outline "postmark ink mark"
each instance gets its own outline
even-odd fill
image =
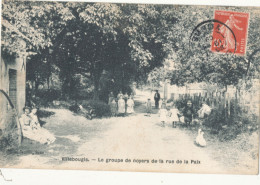
[[[189,47],[191,51],[196,52],[206,52],[213,51],[213,47],[215,52],[235,53],[236,51],[237,44],[235,35],[231,28],[230,28],[224,23],[218,20],[214,19],[210,20],[207,20],[200,23],[194,28],[190,36],[189,41]],[[225,39],[225,35],[221,32],[221,29],[225,29],[229,34],[232,39],[234,47],[231,51],[227,46]]]

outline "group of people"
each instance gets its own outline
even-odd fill
[[[171,103],[170,108],[168,111],[167,108],[166,103],[163,98],[162,101],[159,93],[157,89],[156,92],[154,95],[155,109],[161,108],[160,109],[158,113],[159,113],[160,120],[162,124],[162,126],[165,126],[165,121],[166,123],[169,119],[172,123],[173,127],[176,127],[176,123],[179,122],[183,122],[187,124],[185,125],[190,125],[192,122],[193,117],[194,113],[191,100],[188,100],[186,105],[181,112],[178,110],[173,102]],[[147,104],[147,115],[150,116],[152,109],[151,99],[149,98],[148,97]],[[161,105],[159,108],[159,103],[161,99]]]
[[[154,91],[156,92],[154,95],[155,109],[158,109],[159,107],[159,101],[161,100],[160,93],[159,94],[158,90]],[[150,98],[148,98],[146,106],[147,112],[147,116],[150,116],[152,112],[152,103]],[[164,103],[165,103],[163,100],[161,101]]]
[[[166,103],[162,103],[162,105],[159,111],[159,115],[160,119],[161,122],[163,127],[164,127],[166,122],[169,120],[172,122],[172,126],[175,128],[177,123],[178,121],[179,123],[181,114],[177,108],[175,107],[174,103],[171,103],[171,108],[168,110],[167,111]]]
[[[42,144],[49,144],[53,143],[56,139],[55,136],[46,129],[42,127],[41,127],[37,114],[37,108],[33,108],[32,110],[28,107],[24,107],[24,112],[21,116],[19,120],[19,123],[20,121],[23,136],[27,138],[38,142]]]
[[[194,121],[196,122],[195,118],[194,120],[195,111],[192,105],[192,104],[191,100],[188,100],[186,104],[181,110],[181,111],[178,110],[173,102],[171,102],[170,109],[168,110],[165,102],[162,102],[161,109],[160,107],[159,114],[160,120],[162,124],[163,127],[167,121],[171,120],[173,127],[176,127],[176,123],[179,122],[185,123],[186,126],[190,126],[193,122]],[[209,116],[212,110],[213,109],[206,104],[207,103],[202,103],[202,107],[198,110],[198,118],[201,119],[205,118]]]
[[[128,95],[127,93],[123,94],[122,91],[120,91],[115,99],[114,95],[112,91],[109,95],[108,105],[109,104],[112,116],[118,116],[116,115],[123,116],[126,114],[130,114],[134,113],[134,104],[135,104],[133,99],[133,95],[132,94]]]
[[[157,89],[154,95],[155,109],[160,109],[158,111],[161,124],[164,128],[166,122],[170,121],[175,129],[177,122],[182,122],[187,125],[191,125],[193,119],[194,113],[195,113],[193,109],[191,100],[188,100],[184,108],[180,111],[178,110],[173,102],[171,102],[170,109],[167,109],[166,103],[160,96],[160,95]],[[37,108],[30,109],[29,107],[25,107],[24,112],[19,119],[24,137],[40,142],[42,144],[51,144],[56,140],[55,136],[46,129],[41,126],[37,114]],[[135,103],[133,98],[133,94],[128,95],[127,93],[123,94],[121,90],[115,98],[113,92],[110,93],[108,103],[111,110],[112,116],[123,116],[127,114],[131,114],[135,112],[134,109]],[[203,118],[205,115],[209,115],[211,111],[210,107],[204,103],[201,108],[198,112],[199,118]],[[147,115],[150,116],[152,112],[152,103],[150,98],[148,98],[146,106],[147,111]],[[158,105],[161,100],[160,106]]]

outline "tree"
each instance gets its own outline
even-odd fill
[[[7,1],[2,4],[2,52],[12,55],[27,56],[28,61],[27,64],[27,79],[35,83],[36,91],[39,84],[42,84],[47,81],[48,83],[51,73],[51,64],[49,51],[47,47],[51,47],[53,43],[53,39],[59,34],[66,25],[68,20],[70,20],[74,17],[62,3],[48,2],[43,3],[41,2],[29,2]],[[26,42],[24,43],[19,41],[22,40]]]
[[[71,85],[71,80],[76,72],[91,78],[94,86],[94,98],[97,99],[101,90],[101,83],[100,85],[102,73],[106,70],[110,75],[110,82],[113,81],[114,86],[113,91],[118,91],[120,90],[127,91],[129,84],[134,80],[142,79],[140,76],[144,77],[152,68],[161,64],[159,60],[161,60],[160,53],[162,47],[161,44],[156,44],[154,40],[148,41],[151,36],[145,33],[148,29],[144,27],[140,30],[141,25],[149,25],[144,18],[145,15],[139,15],[139,6],[93,3],[68,3],[66,5],[75,18],[71,20],[61,41],[54,41],[54,47],[54,51],[57,63],[61,70],[61,77],[64,78],[64,83],[69,85],[64,89],[75,89]],[[67,53],[72,56],[68,59]],[[146,12],[150,12],[149,8]],[[160,47],[153,47],[157,45]],[[58,56],[62,53],[61,57]]]
[[[98,99],[100,94],[103,96],[108,93],[108,89],[112,89],[115,93],[120,90],[129,91],[130,84],[134,81],[142,83],[155,78],[159,74],[164,74],[160,79],[171,78],[172,84],[183,85],[187,83],[205,81],[211,83],[217,83],[225,86],[231,84],[235,85],[245,72],[251,76],[256,74],[259,69],[256,60],[259,55],[258,42],[254,45],[254,39],[258,31],[259,14],[248,8],[252,12],[248,42],[248,54],[246,58],[229,55],[217,55],[213,53],[200,51],[192,52],[189,48],[189,38],[194,27],[212,15],[214,11],[206,6],[185,6],[120,4],[73,2],[8,2],[3,4],[3,14],[2,49],[6,52],[20,54],[33,52],[37,55],[31,57],[28,63],[28,79],[48,83],[53,68],[58,67],[60,79],[63,83],[63,94],[71,95],[75,94],[79,74],[91,80],[94,87],[94,98]],[[175,66],[170,70],[164,67],[167,60]],[[19,46],[19,38],[27,41],[25,46]],[[229,10],[240,11],[238,7],[228,7]],[[248,65],[251,69],[247,73]]]
[[[46,47],[50,47],[52,44],[52,38],[57,36],[60,31],[62,26],[65,26],[67,20],[72,19],[72,15],[68,11],[63,5],[62,3],[48,2],[44,2],[46,3],[31,1],[27,2],[11,1],[7,1],[2,4],[2,50],[7,52],[11,54],[19,54],[25,52],[29,53],[31,51],[36,52]],[[19,38],[25,41],[27,45],[20,45]]]
[[[246,74],[251,54],[257,52],[257,43],[254,44],[255,40],[254,38],[259,31],[259,13],[251,8],[246,9],[251,13],[250,17],[248,45],[248,54],[246,57],[229,54],[228,55],[212,53],[211,51],[203,49],[204,50],[192,50],[189,46],[189,40],[192,30],[201,22],[209,19],[213,14],[214,9],[210,9],[206,6],[195,6],[193,7],[181,6],[174,7],[176,14],[174,15],[177,19],[178,24],[174,24],[171,31],[165,34],[168,40],[166,49],[168,52],[168,58],[174,62],[175,70],[172,71],[171,84],[185,85],[185,83],[200,82],[215,83],[225,87],[228,85],[237,85],[240,79]],[[235,11],[245,11],[245,7],[241,8],[237,7],[229,7],[228,10]],[[254,71],[258,68],[255,66],[251,68],[250,72],[256,74]],[[210,40],[203,40],[210,45]],[[255,59],[253,63],[257,62]]]

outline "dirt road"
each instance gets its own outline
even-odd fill
[[[143,94],[139,94],[136,98],[137,105],[135,106],[136,113],[125,117],[119,117],[88,120],[65,109],[46,109],[55,113],[55,114],[43,120],[47,123],[44,127],[54,134],[57,139],[52,145],[42,145],[26,140],[24,140],[22,154],[12,158],[6,167],[20,166],[24,168],[30,168],[87,169],[118,170],[151,171],[180,172],[213,173],[217,172],[222,173],[226,173],[223,167],[210,157],[205,149],[197,146],[194,143],[195,138],[179,128],[172,128],[170,122],[164,127],[161,126],[156,110],[150,117],[145,115],[145,107],[144,100],[147,96]],[[65,160],[66,157],[75,158],[70,160],[87,160],[83,162]],[[125,162],[126,158],[132,162]]]

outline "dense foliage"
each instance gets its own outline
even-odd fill
[[[212,17],[214,9],[210,9],[206,6],[180,6],[164,5],[118,4],[75,2],[59,2],[7,1],[3,4],[2,19],[2,51],[12,54],[28,56],[27,71],[27,79],[33,82],[36,91],[40,84],[49,84],[53,73],[57,73],[62,84],[62,96],[76,96],[77,89],[82,85],[79,76],[89,80],[88,86],[93,86],[93,95],[95,99],[102,99],[111,89],[115,94],[120,90],[129,92],[131,82],[144,83],[148,80],[155,84],[166,79],[170,79],[172,84],[183,85],[187,83],[205,81],[211,83],[216,83],[224,86],[238,84],[239,80],[246,75],[250,78],[258,77],[259,67],[259,40],[255,39],[259,31],[260,15],[258,11],[244,6],[243,11],[251,11],[248,35],[247,56],[223,55],[197,50],[190,50],[189,45],[190,34],[196,25]],[[234,11],[242,11],[239,7],[221,7],[224,9]]]

